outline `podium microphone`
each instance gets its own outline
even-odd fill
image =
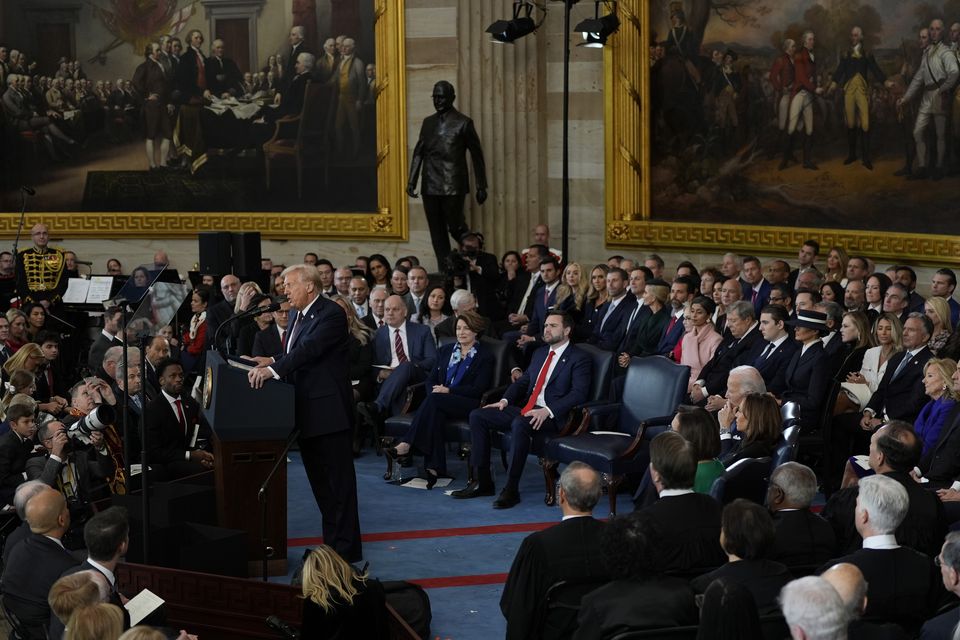
[[[33,188],[23,185],[20,188],[23,193],[30,196],[35,196],[37,192]]]

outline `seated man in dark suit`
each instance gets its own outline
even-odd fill
[[[700,405],[705,404],[710,395],[724,396],[726,392],[727,379],[730,371],[736,367],[744,365],[752,365],[764,348],[764,340],[758,328],[753,308],[748,302],[740,300],[727,307],[726,312],[727,320],[722,342],[715,352],[713,358],[707,362],[701,370],[699,378],[691,389],[690,398],[692,403]]]
[[[638,301],[634,295],[626,290],[628,277],[625,271],[619,268],[614,268],[609,271],[606,276],[608,300],[599,309],[592,335],[588,338],[588,342],[604,350],[613,351],[620,345],[626,332],[627,326],[633,312],[637,309]]]
[[[940,553],[937,558],[943,584],[947,591],[955,595],[960,595],[960,532],[950,532],[946,537]],[[929,620],[923,625],[920,636],[921,640],[935,640],[943,638],[954,638],[960,624],[959,608],[953,608]]]
[[[100,334],[91,346],[88,355],[87,365],[93,375],[99,375],[103,361],[103,357],[107,349],[112,346],[122,346],[122,342],[117,336],[120,329],[121,312],[120,308],[114,306],[106,310],[103,317],[104,325]]]
[[[901,483],[884,475],[876,475],[861,479],[854,517],[856,527],[863,539],[863,548],[833,561],[821,568],[821,573],[837,562],[854,564],[862,571],[868,584],[868,603],[864,614],[865,618],[898,624],[910,631],[916,631],[932,612],[936,611],[944,596],[942,582],[930,557],[899,544],[894,533],[907,514],[909,503],[908,493]]]
[[[202,419],[199,405],[187,394],[183,394],[184,374],[180,363],[172,359],[161,361],[157,368],[161,391],[157,398],[147,406],[145,416],[145,427],[147,434],[147,451],[148,463],[167,479],[174,479],[203,472],[213,468],[214,460],[213,454],[197,447],[197,439],[209,437],[209,428]]]
[[[786,369],[794,354],[800,347],[787,330],[788,313],[784,307],[772,304],[763,308],[760,315],[759,329],[763,338],[763,350],[750,364],[758,370],[763,378],[768,391],[778,397],[786,390]]]
[[[5,504],[12,502],[14,491],[18,485],[27,480],[26,473],[26,464],[28,459],[35,454],[37,447],[35,436],[37,430],[34,414],[34,409],[25,405],[11,405],[6,416],[10,426],[10,431],[0,437],[0,500]]]
[[[94,500],[109,496],[106,480],[112,477],[116,467],[104,443],[102,431],[91,431],[89,445],[68,436],[67,428],[62,422],[50,421],[39,427],[37,435],[48,455],[36,456],[27,461],[26,473],[29,480],[40,480],[49,486],[62,492],[70,505],[85,505]]]
[[[78,564],[78,560],[65,549],[61,540],[70,525],[70,515],[65,498],[61,493],[52,489],[46,489],[29,500],[26,507],[26,516],[32,532],[10,552],[9,561],[5,564],[1,580],[4,605],[17,617],[31,638],[45,639],[51,613],[47,598],[51,586],[68,569]]]
[[[524,327],[519,331],[509,331],[503,334],[502,338],[508,343],[516,344],[516,349],[511,349],[515,362],[522,367],[528,363],[531,351],[542,344],[541,337],[547,312],[555,304],[561,273],[557,260],[550,255],[540,262],[539,281],[541,285],[532,292],[531,314]]]
[[[404,299],[398,295],[391,295],[384,304],[384,326],[379,328],[374,336],[375,364],[379,371],[377,377],[380,387],[377,398],[372,402],[362,402],[357,405],[358,410],[374,429],[377,434],[383,434],[383,422],[385,418],[400,412],[407,386],[424,381],[436,362],[436,343],[428,326],[407,321],[407,308]]]
[[[582,598],[578,621],[578,628],[573,640],[600,640],[613,637],[625,631],[645,629],[658,629],[697,624],[698,616],[693,593],[686,581],[679,578],[660,575],[663,569],[659,552],[669,542],[669,534],[660,528],[658,519],[645,510],[614,518],[607,526],[602,536],[601,545],[605,567],[612,581],[592,591]]]
[[[660,496],[659,500],[641,510],[655,521],[665,537],[658,551],[662,571],[715,567],[725,563],[726,557],[720,546],[721,506],[710,495],[694,493],[693,489],[697,467],[697,458],[692,445],[676,432],[669,431],[655,436],[650,446],[650,470],[652,480]]]
[[[546,344],[534,353],[530,366],[506,391],[503,398],[497,402],[475,410],[470,413],[471,449],[470,463],[475,469],[475,479],[467,487],[452,494],[455,498],[470,498],[493,495],[495,490],[490,470],[491,431],[510,429],[510,459],[507,483],[494,504],[494,508],[511,508],[520,502],[518,486],[536,432],[555,436],[566,422],[570,410],[587,400],[591,384],[592,360],[586,353],[571,344],[572,319],[561,311],[550,310],[543,327],[543,340]],[[524,403],[522,408],[517,406],[518,401]]]
[[[671,317],[657,346],[657,353],[666,356],[670,354],[684,335],[683,314],[685,305],[697,294],[698,290],[691,276],[678,276],[671,285],[669,301],[671,308]]]
[[[863,574],[857,566],[849,563],[841,563],[831,566],[821,577],[832,585],[841,598],[847,611],[849,622],[847,630],[847,640],[908,640],[909,636],[900,626],[890,623],[873,622],[859,619],[864,613],[868,603],[867,592],[868,586]]]
[[[817,492],[817,477],[809,467],[796,462],[788,462],[777,467],[770,476],[766,504],[772,512],[775,526],[775,539],[768,557],[783,563],[789,567],[819,565],[836,556],[837,550],[836,538],[832,527],[826,520],[810,511],[810,505]]]
[[[873,433],[869,448],[869,461],[871,469],[900,483],[908,493],[909,501],[907,516],[896,531],[898,543],[932,557],[936,555],[947,528],[946,518],[942,504],[935,494],[925,489],[911,477],[911,471],[919,459],[922,445],[911,425],[901,421],[892,421]],[[862,545],[853,518],[858,490],[856,485],[841,490],[832,495],[824,508],[823,515],[833,528],[837,537],[840,553],[851,553]]]
[[[26,537],[30,535],[30,527],[25,516],[26,504],[31,498],[50,486],[36,479],[36,481],[26,481],[17,487],[14,496],[13,504],[17,515],[21,521],[20,525],[7,536],[4,541],[2,560],[4,565],[8,562],[10,551]]]
[[[889,420],[900,420],[912,424],[928,400],[924,386],[924,367],[933,354],[927,345],[932,333],[932,322],[923,314],[914,313],[904,322],[902,339],[904,351],[890,357],[884,375],[862,414],[843,414],[833,418],[831,440],[828,446],[831,458],[835,462],[831,464],[833,474],[827,476],[827,490],[832,489],[838,485],[839,462],[853,454],[864,453],[870,433]]]
[[[557,499],[563,515],[563,522],[544,530],[533,533],[524,539],[515,557],[505,584],[500,602],[501,610],[507,621],[507,638],[526,639],[533,634],[542,611],[547,590],[558,581],[592,578],[599,579],[607,576],[602,564],[601,535],[606,524],[592,517],[592,513],[601,496],[600,478],[596,471],[584,463],[574,462],[567,466],[561,475]],[[570,611],[566,616],[552,612],[546,618],[547,626],[538,630],[545,637],[564,637],[575,625],[575,613]]]
[[[253,356],[260,356],[278,358],[283,352],[283,345],[289,319],[290,303],[284,302],[279,310],[272,313],[274,323],[256,333],[253,344]]]
[[[84,526],[83,536],[88,553],[87,559],[80,564],[67,570],[63,575],[68,575],[89,570],[94,571],[105,579],[108,587],[108,595],[106,601],[119,607],[124,611],[124,629],[129,628],[129,615],[123,607],[123,603],[128,599],[119,592],[116,571],[122,557],[126,555],[129,544],[129,523],[126,510],[121,507],[113,506],[95,514]],[[51,638],[60,637],[54,632],[61,632],[66,621],[55,615],[51,617]]]
[[[760,616],[778,613],[777,594],[792,578],[788,568],[779,562],[767,558],[775,537],[774,523],[768,512],[760,505],[741,498],[733,501],[725,506],[722,513],[720,543],[728,559],[727,563],[715,570],[697,577],[691,581],[691,586],[696,593],[703,593],[714,580],[722,578],[745,587],[751,594]]]

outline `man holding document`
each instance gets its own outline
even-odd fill
[[[322,288],[319,271],[315,266],[302,264],[289,267],[282,272],[286,296],[295,313],[290,316],[280,357],[254,357],[259,365],[247,373],[252,387],[259,390],[268,379],[280,379],[295,386],[295,413],[303,464],[322,515],[323,542],[333,548],[348,562],[360,561],[362,555],[355,475],[352,452],[353,395],[348,373],[348,332],[346,315],[340,306],[320,295]]]

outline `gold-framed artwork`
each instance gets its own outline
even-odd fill
[[[181,198],[174,210],[100,210],[90,207],[90,175],[78,175],[94,165],[83,163],[98,152],[84,148],[73,153],[74,158],[58,163],[47,163],[42,149],[18,147],[4,151],[17,173],[0,186],[0,235],[13,236],[19,220],[19,184],[33,185],[38,193],[35,199],[27,199],[26,229],[41,221],[48,225],[52,236],[79,238],[149,237],[170,238],[194,237],[198,232],[215,230],[256,231],[269,238],[369,239],[403,241],[409,238],[407,201],[405,193],[407,158],[403,3],[395,0],[371,0],[347,8],[357,15],[347,17],[366,30],[356,37],[358,55],[367,52],[367,85],[365,103],[357,108],[375,130],[364,141],[371,148],[357,164],[370,168],[367,188],[349,187],[352,192],[337,199],[337,206],[326,208],[309,194],[321,180],[326,180],[326,190],[345,189],[335,172],[316,172],[303,178],[304,195],[289,209],[260,210],[244,204],[243,198],[233,198],[230,208],[194,210]],[[275,25],[291,18],[279,12],[290,11],[287,0],[263,0],[250,4],[250,44],[243,42],[234,47],[243,68],[249,48],[249,64],[255,75],[268,53],[286,48],[288,27]],[[181,19],[187,24],[178,34],[183,40],[192,26],[205,32],[205,50],[212,44],[214,29],[228,33],[239,21],[230,13],[218,24],[217,3],[178,1],[170,25]],[[88,182],[86,188],[76,190],[83,195],[82,204],[44,208],[41,199],[50,176]],[[195,182],[200,195],[211,181],[231,179],[229,164],[208,162],[209,173],[198,173]],[[115,45],[102,54],[108,65],[120,57],[132,58],[135,45],[130,41],[130,47]],[[73,53],[92,78],[99,72],[103,64],[75,49]],[[63,18],[66,25],[103,19],[100,13],[82,11]],[[319,33],[309,32],[319,40],[309,50],[318,52],[318,69],[325,39],[336,33]],[[332,2],[320,0],[314,8],[329,20]],[[31,15],[28,0],[13,0],[28,7],[21,12],[29,20],[43,20],[45,14]],[[142,147],[144,137],[136,121],[129,125],[136,143]],[[281,188],[297,193],[296,179],[280,180]],[[28,39],[20,47],[30,55],[35,45]],[[270,11],[273,24],[268,27],[259,24]],[[290,158],[282,170],[293,174],[294,161]],[[9,19],[2,24],[8,30],[21,26]],[[255,170],[262,174],[263,160],[257,157]],[[271,34],[270,45],[264,44],[266,30]],[[5,33],[4,42],[20,42]],[[361,211],[350,202],[366,202]],[[303,4],[294,2],[294,15]],[[156,180],[170,179],[163,174],[157,174]],[[31,21],[23,30],[37,28]],[[374,197],[372,186],[374,171],[376,188]],[[23,158],[12,155],[23,150]],[[88,34],[93,28],[81,25]],[[143,61],[142,55],[130,66]],[[337,142],[331,133],[330,144]]]
[[[844,51],[858,18],[812,11],[793,11],[788,2],[761,13],[751,13],[751,3],[736,3],[747,17],[721,13],[709,2],[651,2],[647,0],[621,0],[615,4],[622,25],[605,49],[605,123],[606,243],[611,246],[677,251],[733,251],[774,255],[792,254],[808,238],[882,261],[960,266],[960,223],[956,222],[955,194],[960,178],[945,170],[938,178],[909,181],[893,173],[909,158],[915,107],[893,108],[911,78],[903,72],[918,68],[919,49],[911,33],[882,33],[866,23],[861,30],[864,50],[873,51],[886,79],[872,78],[871,133],[863,134],[858,113],[849,163],[844,102],[844,79],[831,87],[839,56],[827,52]],[[800,43],[808,29],[816,33],[815,57],[823,67],[813,81],[823,90],[816,97],[811,163],[818,169],[802,168],[803,138],[791,149],[797,163],[784,162],[775,99],[770,99],[768,73],[786,39]],[[690,82],[691,74],[682,61],[665,73],[675,29],[694,31],[698,85],[690,95],[700,96],[693,119],[701,119],[684,143],[671,149],[684,125],[664,116],[666,103],[684,99],[663,88],[666,82]],[[739,128],[730,128],[730,120],[718,114],[726,97],[738,112]],[[736,92],[723,70],[731,51],[732,64],[725,66],[743,77]],[[872,170],[863,161],[863,140],[866,136],[872,147]],[[743,94],[767,96],[756,100],[745,107],[737,102]],[[725,182],[716,178],[724,170],[733,173]],[[915,151],[912,160],[915,174],[918,161]],[[830,19],[843,26],[829,28]],[[800,124],[796,135],[806,135]]]

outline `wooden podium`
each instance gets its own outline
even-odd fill
[[[294,387],[275,380],[268,381],[260,390],[250,388],[247,376],[247,369],[211,350],[206,353],[202,408],[206,419],[212,429],[215,455],[215,480],[218,526],[246,531],[248,535],[247,557],[250,576],[260,576],[262,571],[263,547],[261,540],[261,508],[258,499],[259,488],[283,453],[287,439],[294,427]],[[285,575],[287,571],[287,478],[285,461],[271,480],[266,497],[267,507],[266,522],[267,544],[275,550],[268,564],[268,575]]]

